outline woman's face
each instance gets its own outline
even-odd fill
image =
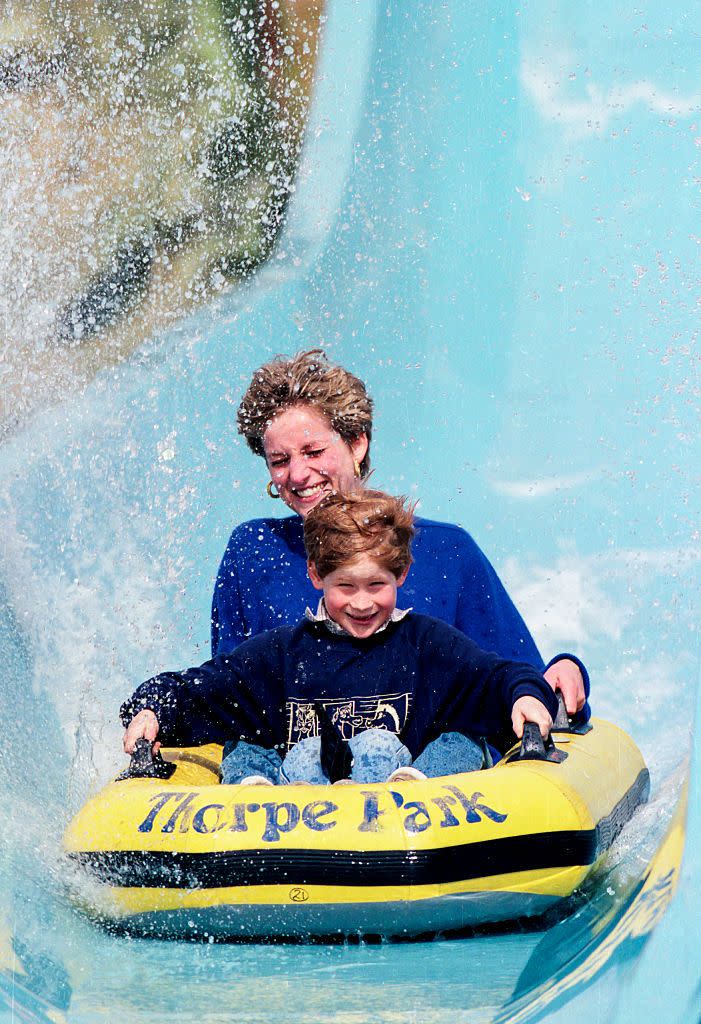
[[[354,461],[361,463],[367,452],[368,442],[364,434],[348,443],[334,430],[326,416],[312,406],[301,404],[284,410],[271,421],[263,437],[264,452],[271,478],[282,500],[295,512],[303,517],[328,494],[350,485],[355,477]]]

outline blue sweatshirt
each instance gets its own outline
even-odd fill
[[[527,663],[509,661],[481,650],[460,631],[432,617],[412,613],[365,639],[331,633],[324,623],[305,620],[294,626],[285,626],[253,637],[228,654],[181,673],[164,673],[143,683],[120,709],[124,727],[144,707],[153,710],[159,720],[159,739],[166,745],[184,746],[241,739],[285,753],[295,742],[319,732],[313,702],[319,700],[343,740],[375,726],[396,733],[415,758],[429,742],[448,730],[493,739],[510,731],[510,711],[517,698],[528,695],[538,698],[555,717],[558,701],[540,673]]]
[[[467,532],[454,525],[417,518],[412,550],[414,561],[400,593],[400,606],[438,618],[462,631],[484,650],[495,651],[503,657],[525,661],[542,670],[544,663],[526,626],[488,560]],[[230,652],[245,639],[281,625],[296,624],[307,606],[315,608],[318,596],[307,575],[302,518],[296,515],[281,519],[255,519],[235,527],[220,565],[214,591],[212,610],[212,655]]]

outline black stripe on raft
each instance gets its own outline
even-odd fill
[[[597,846],[599,855],[609,848],[615,840],[624,826],[631,818],[638,807],[647,802],[650,790],[650,778],[648,768],[643,768],[633,784],[615,806],[609,815],[600,820],[597,826]]]
[[[646,800],[649,792],[649,774],[645,768],[611,813],[590,830],[538,833],[428,850],[380,851],[254,849],[243,851],[216,851],[198,854],[158,851],[89,852],[70,854],[71,858],[103,882],[122,887],[150,887],[191,889],[269,884],[367,886],[443,884],[515,872],[591,864],[610,846],[638,806]]]

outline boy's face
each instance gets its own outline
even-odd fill
[[[407,577],[408,569],[398,578],[369,555],[361,555],[320,579],[313,562],[308,563],[309,576],[314,586],[324,591],[324,600],[329,616],[340,626],[353,636],[363,638],[370,636],[387,621],[396,605],[397,590]]]

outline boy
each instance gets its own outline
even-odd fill
[[[176,747],[224,741],[223,783],[330,782],[349,780],[365,784],[451,774],[483,767],[484,737],[495,737],[509,724],[520,738],[525,721],[535,722],[546,737],[557,709],[555,694],[539,672],[525,663],[510,662],[482,651],[461,632],[434,618],[396,609],[397,592],[410,570],[413,515],[402,500],[374,490],[331,495],[308,513],[303,527],[310,579],[323,594],[316,615],[307,609],[306,618],[293,627],[280,627],[247,640],[233,652],[181,673],[165,673],[143,683],[121,709],[125,750],[130,753],[139,737]]]

